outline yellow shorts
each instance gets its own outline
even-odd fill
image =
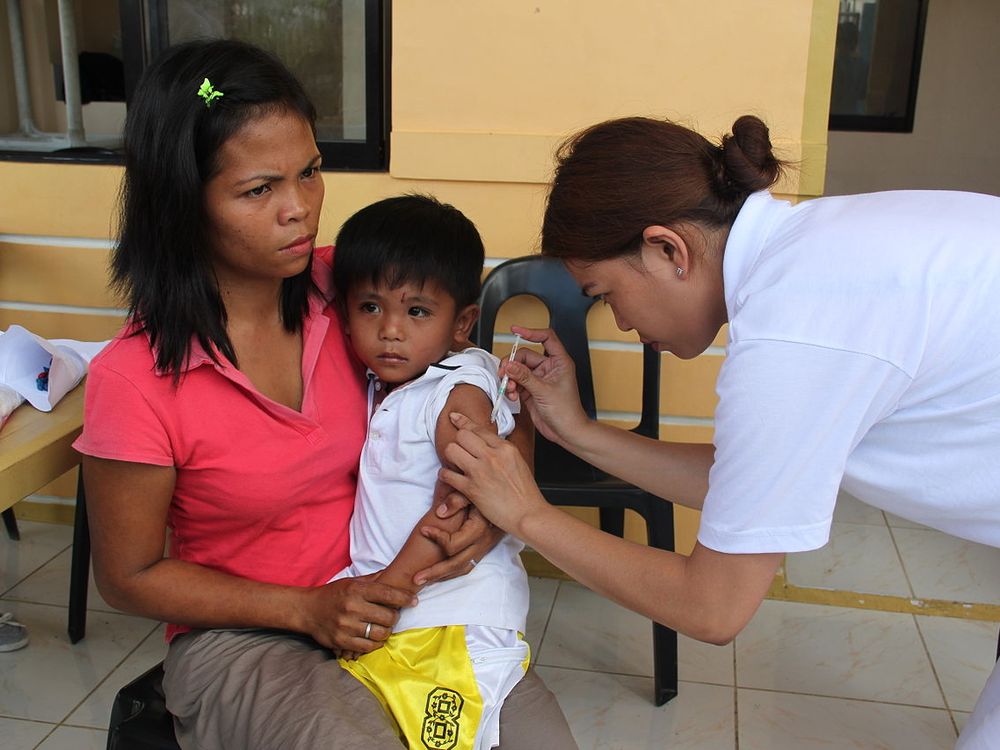
[[[530,657],[527,643],[516,632],[480,626],[451,625],[431,628],[416,628],[393,634],[382,647],[351,661],[339,660],[342,666],[372,691],[395,723],[400,737],[410,749],[443,750],[487,750],[499,743],[499,714],[503,701],[526,671]]]

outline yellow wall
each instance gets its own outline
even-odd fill
[[[757,3],[684,0],[621,0],[613,4],[591,0],[504,0],[397,0],[393,4],[392,108],[391,163],[389,173],[324,173],[328,193],[319,239],[331,241],[342,221],[355,210],[380,197],[411,191],[430,192],[464,210],[478,225],[493,260],[535,252],[554,145],[576,129],[609,117],[636,114],[673,117],[717,138],[741,115],[750,111],[766,119],[781,154],[801,166],[778,189],[795,198],[819,194],[825,167],[827,113],[837,0],[763,0]],[[101,288],[119,173],[118,167],[0,163],[0,328],[18,321],[46,336],[104,339],[117,323],[115,303]],[[668,439],[711,441],[715,377],[722,360],[723,337],[706,355],[688,363],[664,356],[662,435]],[[618,332],[605,310],[597,309],[591,322],[599,406],[614,421],[628,422],[639,409],[638,372],[640,348],[634,335]],[[678,512],[680,549],[692,545],[697,514]],[[538,314],[527,306],[515,307],[504,320],[532,321]],[[72,495],[69,483],[45,492]]]

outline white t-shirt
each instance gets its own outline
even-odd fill
[[[370,414],[368,433],[361,457],[356,502],[350,530],[352,564],[334,578],[364,575],[380,571],[393,560],[423,515],[430,509],[440,464],[435,442],[437,420],[453,388],[459,384],[477,385],[495,403],[498,396],[497,358],[482,349],[470,348],[431,366],[422,376],[392,390]],[[528,606],[527,578],[519,556],[524,544],[508,534],[468,575],[428,585],[419,594],[417,607],[402,609],[394,631],[400,632],[411,628],[461,624],[491,626],[524,632]],[[503,397],[497,422],[498,434],[505,438],[513,429],[512,402]],[[369,385],[369,406],[379,383],[372,378]]]
[[[748,198],[729,235],[724,258],[724,284],[730,324],[727,356],[716,387],[720,398],[715,419],[716,452],[698,538],[708,548],[729,553],[793,552],[818,548],[827,543],[838,486],[872,505],[945,532],[988,545],[1000,546],[1000,197],[955,192],[923,191],[822,198],[792,206],[761,192]]]

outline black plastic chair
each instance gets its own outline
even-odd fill
[[[515,296],[530,295],[540,300],[549,310],[551,325],[574,361],[581,401],[588,416],[596,418],[596,405],[586,323],[587,313],[596,300],[582,295],[579,287],[560,261],[535,255],[509,260],[492,269],[484,282],[480,299],[481,311],[474,333],[477,346],[492,351],[497,312],[504,302]],[[673,507],[671,503],[604,473],[537,434],[535,444],[535,478],[547,501],[556,505],[599,507],[601,530],[623,536],[625,509],[632,509],[645,519],[649,545],[660,549],[674,550]],[[654,622],[653,627],[654,703],[660,706],[677,695],[677,636],[675,631]],[[660,355],[647,345],[643,350],[642,407],[640,423],[633,432],[658,439]]]
[[[163,670],[161,662],[121,689],[116,696],[112,709],[106,750],[181,750],[175,738],[172,714],[167,711],[162,686]]]
[[[2,517],[9,539],[13,541],[20,541],[20,535],[15,514],[12,507],[2,511]]]

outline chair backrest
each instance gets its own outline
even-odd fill
[[[531,255],[506,261],[494,268],[485,279],[480,300],[481,312],[473,333],[474,340],[481,348],[492,350],[497,313],[504,302],[518,295],[530,295],[540,300],[549,311],[550,324],[574,361],[581,401],[586,412],[592,418],[596,418],[596,405],[587,331],[587,313],[597,300],[583,295],[577,283],[559,260],[537,255]],[[646,345],[643,352],[642,402],[640,425],[634,430],[650,437],[658,437],[660,355]]]
[[[497,312],[504,302],[516,296],[529,295],[538,298],[549,311],[550,323],[575,363],[580,394],[584,409],[591,418],[596,418],[596,407],[586,325],[587,313],[597,300],[582,295],[579,287],[560,261],[542,256],[527,256],[506,261],[492,270],[484,281],[480,301],[481,312],[475,328],[474,340],[481,348],[492,350]]]

